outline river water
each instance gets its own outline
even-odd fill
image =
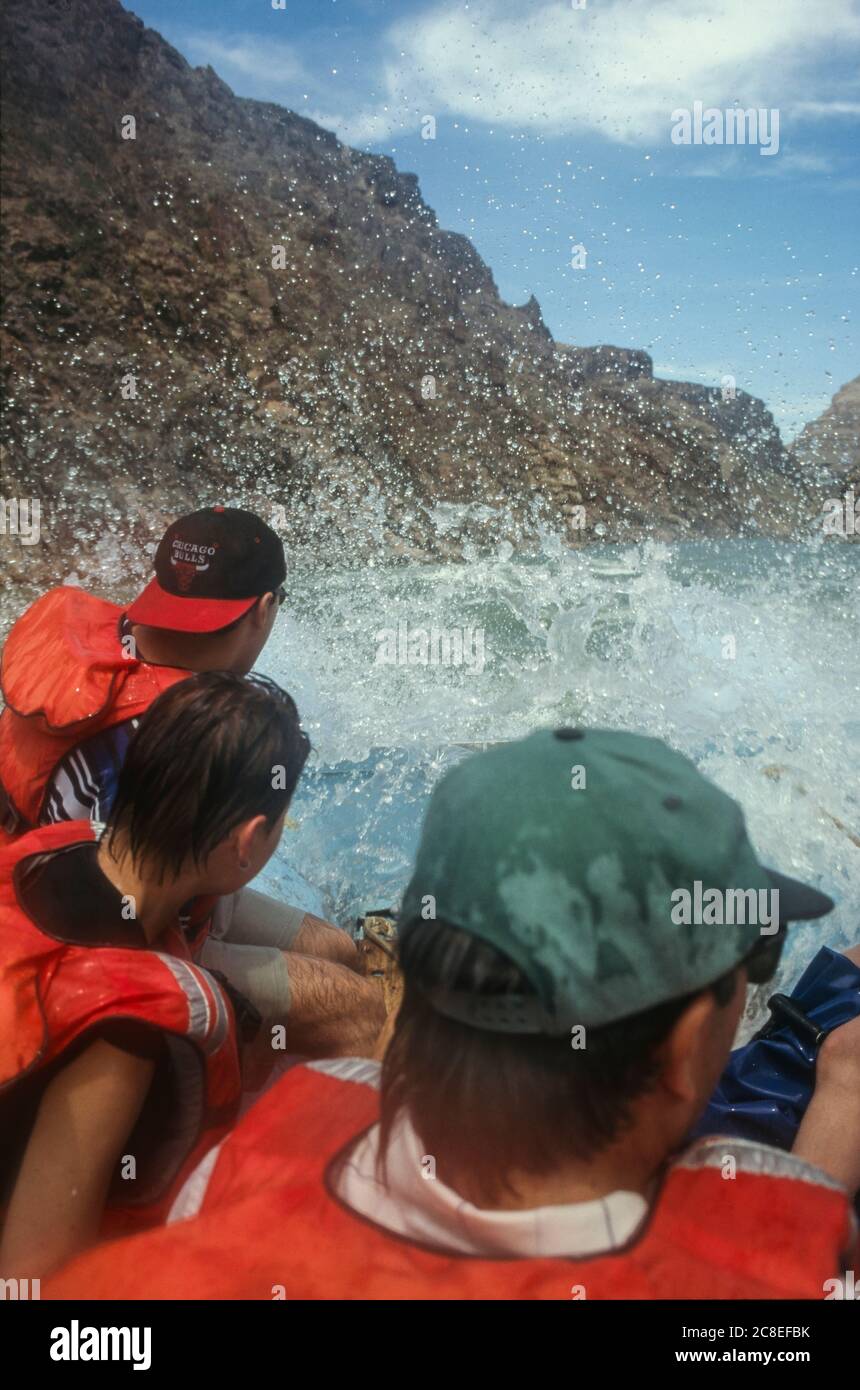
[[[447,766],[470,753],[460,744],[518,737],[536,727],[575,723],[630,729],[662,737],[686,754],[745,807],[750,831],[763,861],[820,886],[837,900],[837,910],[824,921],[793,929],[779,983],[790,986],[818,945],[847,946],[860,940],[860,843],[860,758],[860,547],[836,542],[797,544],[751,541],[570,549],[548,534],[535,554],[522,558],[504,544],[495,556],[473,554],[465,564],[380,566],[319,572],[308,566],[290,574],[289,597],[259,668],[284,683],[296,699],[315,748],[291,810],[295,822],[266,876],[270,889],[349,926],[364,909],[396,904],[405,885],[429,792]],[[436,627],[453,645],[422,646],[421,632]],[[458,632],[471,663],[454,664]]]

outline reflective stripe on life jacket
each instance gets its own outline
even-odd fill
[[[32,857],[93,841],[93,827],[87,822],[67,822],[34,830],[0,852],[0,1093],[58,1062],[88,1034],[111,1022],[136,1022],[160,1030],[166,1041],[164,1071],[156,1070],[156,1082],[170,1085],[171,1109],[148,1166],[122,1185],[121,1214],[107,1221],[106,1230],[119,1231],[163,1219],[179,1184],[211,1145],[221,1138],[235,1118],[240,1096],[240,1073],[233,1008],[221,987],[208,972],[194,964],[180,929],[171,929],[159,939],[160,949],[68,944],[46,933],[23,909],[16,893],[16,870]]]
[[[0,801],[0,844],[37,825],[53,772],[69,751],[91,735],[142,714],[160,693],[190,674],[187,670],[146,664],[123,648],[120,631],[123,609],[72,586],[53,588],[34,603],[12,627],[3,650],[0,680],[6,708],[0,716]]]
[[[425,1300],[821,1298],[824,1281],[840,1274],[857,1236],[845,1193],[822,1174],[784,1154],[734,1140],[710,1140],[696,1146],[668,1170],[646,1225],[624,1249],[588,1258],[489,1259],[431,1250],[387,1231],[348,1208],[335,1196],[337,1173],[357,1137],[378,1118],[378,1097],[369,1085],[324,1074],[312,1064],[293,1068],[254,1106],[204,1165],[211,1168],[200,1215],[78,1257],[47,1285],[48,1298],[415,1299]],[[735,1157],[735,1178],[723,1177],[725,1157]]]

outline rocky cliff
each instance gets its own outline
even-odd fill
[[[791,453],[812,484],[829,488],[838,488],[860,482],[860,375],[842,387],[833,397],[830,405],[819,418],[806,426],[791,447]]]
[[[790,447],[791,456],[807,483],[804,496],[811,496],[814,509],[810,518],[813,525],[818,527],[829,516],[829,534],[860,543],[860,521],[850,522],[849,510],[860,501],[860,376],[846,383],[833,397],[829,406],[818,419],[809,423]],[[833,504],[839,501],[845,524],[840,532],[838,525],[838,517],[834,519]]]
[[[799,484],[796,457],[787,453],[763,404],[745,394],[655,380],[645,352],[556,344],[534,299],[521,308],[502,302],[490,271],[467,239],[441,229],[412,177],[383,157],[359,153],[288,109],[235,97],[211,69],[196,69],[115,0],[6,0],[3,29],[5,494],[42,498],[43,526],[64,556],[85,559],[117,537],[152,535],[166,513],[221,497],[283,507],[294,540],[334,536],[346,551],[372,542],[403,553],[446,553],[432,521],[437,503],[475,502],[504,509],[499,534],[515,532],[543,511],[572,541],[789,530],[794,523]]]

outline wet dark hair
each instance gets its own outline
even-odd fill
[[[119,777],[117,794],[104,832],[111,849],[118,834],[126,837],[133,861],[151,861],[165,875],[176,876],[189,858],[199,863],[242,822],[262,814],[271,829],[288,807],[311,747],[293,699],[275,683],[260,676],[244,677],[228,672],[209,672],[192,675],[160,695],[148,709],[132,738]]]
[[[615,1140],[632,1122],[632,1103],[652,1086],[660,1072],[658,1051],[689,1004],[704,991],[696,991],[608,1025],[587,1029],[585,1048],[573,1049],[570,1036],[514,1035],[484,1031],[447,1018],[429,1006],[424,991],[438,987],[491,995],[533,993],[532,987],[512,961],[478,939],[445,922],[425,922],[404,937],[399,951],[404,977],[404,996],[382,1067],[380,1175],[384,1182],[386,1149],[400,1113],[406,1112],[424,1147],[450,1175],[468,1174],[470,1191],[489,1207],[511,1189],[511,1176],[518,1171],[546,1175],[568,1160],[588,1160]],[[737,973],[735,968],[708,987],[723,1007],[733,998]]]

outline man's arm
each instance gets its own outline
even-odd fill
[[[94,1241],[98,1234],[111,1178],[139,1115],[152,1080],[156,1062],[122,1050],[105,1040],[94,1042],[51,1080],[43,1095],[11,1199],[0,1249],[0,1275],[7,1278],[42,1277]]]
[[[852,1196],[860,1192],[860,1016],[834,1029],[824,1040],[818,1052],[814,1092],[798,1130],[792,1150],[794,1154],[819,1167],[844,1185]],[[855,964],[860,965],[860,945],[844,953]]]

